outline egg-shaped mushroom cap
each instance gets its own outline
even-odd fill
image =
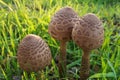
[[[51,52],[47,44],[42,38],[38,36],[33,34],[30,34],[28,35],[24,38],[22,40],[19,45],[17,53],[17,59],[19,64],[22,69],[28,72],[33,72],[33,71],[35,72],[39,70],[43,69],[47,66],[51,64],[52,56],[51,57]]]
[[[78,25],[77,23],[73,29],[72,33],[72,37],[76,44],[84,50],[90,50],[100,47],[102,45],[104,38],[104,30],[102,24],[102,23],[97,17],[95,14],[89,13],[90,14],[86,14],[81,20],[80,18]]]
[[[72,30],[73,27],[76,22],[76,20],[77,22],[79,18],[77,14],[72,8],[68,7],[63,7],[65,8],[62,8],[58,11],[56,12],[52,18],[50,23],[48,29],[49,34],[54,38],[61,41],[67,41],[71,40],[71,36]]]

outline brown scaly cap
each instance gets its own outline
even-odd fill
[[[77,14],[72,8],[68,7],[63,7],[65,8],[62,8],[58,11],[56,12],[52,18],[50,23],[49,26],[48,30],[50,35],[54,38],[61,41],[67,41],[71,40],[71,35],[72,29],[74,25],[75,22],[78,21],[79,18]]]
[[[91,13],[86,14],[82,19],[80,19],[78,24],[75,24],[77,25],[73,28],[72,37],[74,41],[75,41],[77,45],[80,45],[78,46],[85,50],[90,50],[100,47],[102,45],[104,38],[104,30],[102,26],[102,22],[98,19],[96,15]]]
[[[29,72],[36,71],[43,69],[47,66],[50,65],[52,57],[51,54],[51,52],[47,44],[43,39],[42,41],[42,38],[38,36],[33,34],[30,34],[28,35],[24,38],[23,39],[20,43],[18,49],[17,55],[17,59],[19,64],[22,69]]]

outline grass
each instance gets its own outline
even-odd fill
[[[0,80],[17,80],[15,79],[24,80],[36,80],[36,77],[37,73],[31,72],[33,73],[28,73],[20,69],[20,68],[17,62],[16,56],[18,44],[19,44],[20,40],[28,34],[35,34],[40,36],[47,42],[50,47],[52,54],[53,58],[52,63],[50,67],[45,67],[47,68],[40,73],[41,80],[54,80],[52,79],[58,80],[59,78],[58,70],[55,61],[56,54],[59,53],[59,42],[53,39],[48,33],[48,25],[51,19],[50,19],[54,13],[62,7],[66,6],[70,6],[77,12],[79,16],[83,16],[87,13],[94,13],[104,22],[103,24],[105,32],[105,39],[103,44],[100,48],[93,51],[92,50],[90,61],[91,67],[89,80],[94,80],[92,79],[99,80],[120,80],[120,1],[118,0],[4,0],[0,0]],[[70,80],[70,78],[74,78],[76,80],[80,77],[79,73],[82,51],[73,41],[69,41],[67,45],[67,56],[68,64],[67,62],[68,76],[64,79],[66,80]]]

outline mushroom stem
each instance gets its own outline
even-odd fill
[[[41,71],[38,71],[36,75],[36,80],[40,80],[41,78]]]
[[[36,80],[45,80],[45,76],[43,74],[43,69],[42,71],[38,71],[36,75]]]
[[[59,70],[59,75],[61,78],[66,76],[66,41],[60,41],[60,53],[58,66]]]
[[[90,65],[90,51],[84,50],[82,51],[84,52],[82,56],[82,60],[80,72],[80,79],[83,80],[87,80],[88,76],[89,78]]]

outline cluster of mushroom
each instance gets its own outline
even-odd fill
[[[79,47],[83,49],[82,61],[81,65],[80,76],[81,80],[86,80],[89,76],[89,71],[90,65],[89,58],[90,52],[91,50],[99,47],[102,45],[104,38],[104,30],[102,26],[102,22],[99,20],[95,14],[89,13],[84,16],[81,19],[78,15],[72,8],[68,7],[63,7],[65,8],[62,8],[54,14],[49,25],[48,30],[49,34],[54,38],[60,41],[60,50],[58,67],[59,71],[59,74],[61,78],[66,76],[66,43],[71,40],[75,41],[75,42]],[[18,62],[21,68],[26,71],[30,72],[34,71],[36,72],[43,69],[47,66],[50,65],[52,59],[51,52],[47,44],[42,38],[38,36],[33,34],[28,34],[20,43],[18,49],[17,56]]]
[[[60,77],[64,77],[64,76],[66,73],[66,42],[70,40],[76,41],[74,42],[81,48],[82,48],[84,53],[83,53],[81,66],[80,75],[81,80],[86,80],[89,76],[89,66],[90,68],[89,55],[91,50],[100,47],[102,45],[104,38],[104,30],[102,26],[102,22],[99,20],[95,14],[89,13],[84,16],[81,19],[77,14],[72,8],[68,7],[63,7],[65,8],[62,8],[57,12],[55,14],[52,18],[50,23],[49,26],[49,34],[54,38],[60,41],[60,53],[58,66],[59,70]]]

